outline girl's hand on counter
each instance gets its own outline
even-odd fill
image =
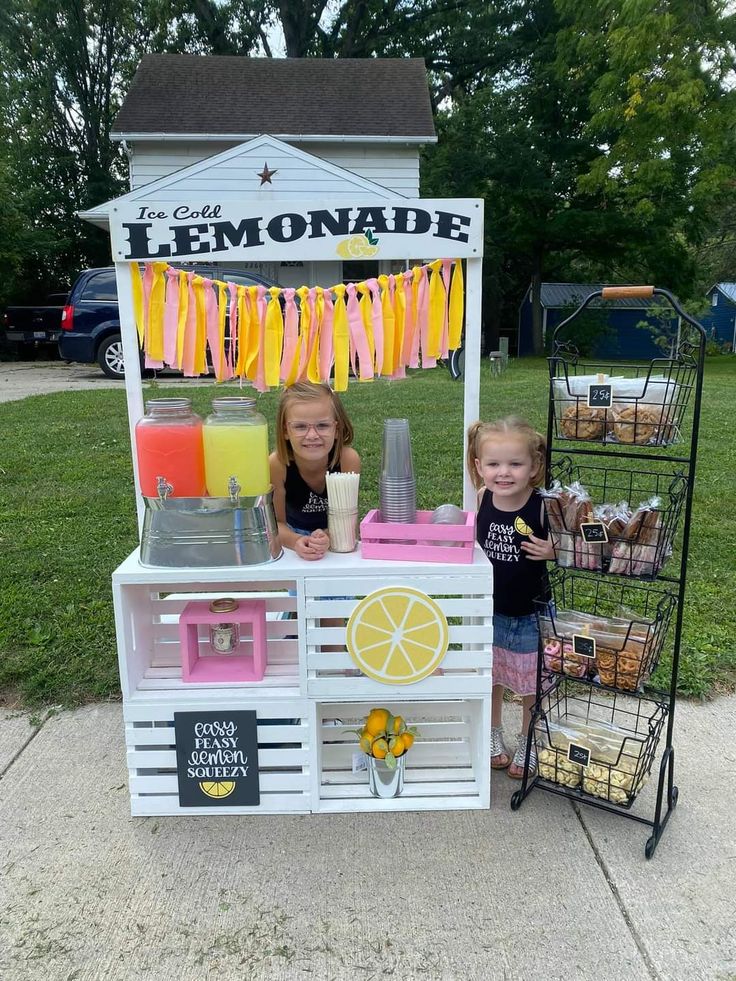
[[[551,539],[541,539],[529,534],[529,542],[522,542],[521,547],[529,560],[542,561],[553,561],[555,557]]]
[[[329,546],[329,538],[325,532],[317,531],[308,536],[302,536],[297,539],[294,544],[294,550],[299,557],[306,560],[312,561],[320,559],[324,556]]]

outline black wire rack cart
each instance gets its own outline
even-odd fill
[[[574,521],[554,497],[546,501],[557,568],[551,571],[549,595],[536,602],[540,641],[535,703],[532,710],[524,773],[519,790],[510,799],[515,811],[535,787],[625,817],[651,828],[644,855],[651,859],[679,797],[674,778],[673,734],[704,365],[705,332],[668,290],[644,286],[603,288],[590,294],[573,314],[555,328],[549,365],[549,402],[546,470],[548,487],[555,481],[567,486],[578,480],[589,496],[589,510]],[[590,360],[581,357],[575,342],[580,316],[592,303],[628,297],[662,298],[679,317],[676,337],[663,333],[656,342],[667,354],[644,363]],[[631,808],[652,773],[658,782],[653,816]],[[672,650],[667,686],[658,688],[649,681],[665,649]],[[600,506],[626,501],[636,516],[616,523]],[[538,771],[529,773],[532,744],[538,753]]]

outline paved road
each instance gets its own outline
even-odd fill
[[[640,981],[725,981],[736,978],[736,857],[732,801],[736,750],[735,699],[678,706],[678,775],[681,799],[653,860],[644,860],[645,827],[535,791],[516,814],[508,809],[512,783],[504,774],[494,774],[491,811],[372,814],[130,818],[122,711],[119,705],[94,705],[52,717],[37,729],[22,715],[0,712],[0,977],[9,981],[236,981],[418,979],[426,981]],[[651,814],[653,786],[648,785],[636,806]]]

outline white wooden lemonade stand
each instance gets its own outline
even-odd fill
[[[260,565],[207,568],[152,568],[141,565],[137,548],[112,575],[132,811],[134,815],[313,812],[482,808],[490,807],[489,735],[492,652],[492,581],[490,564],[475,542],[468,564],[364,559],[359,552],[328,555],[319,562],[305,562],[287,549],[278,561]],[[360,599],[387,585],[409,587],[435,600],[449,624],[449,645],[439,670],[411,685],[386,685],[357,672],[346,647],[346,627],[320,625],[326,620],[345,622]],[[131,441],[135,448],[135,425],[144,413],[133,302],[131,263],[157,258],[191,261],[201,258],[209,228],[202,203],[139,197],[133,205],[122,200],[109,213],[117,277]],[[258,805],[183,806],[180,802],[174,717],[185,713],[256,712]],[[467,260],[464,409],[465,429],[478,415],[483,211],[480,200],[374,200],[350,204],[353,215],[362,207],[382,210],[389,220],[395,206],[431,216],[428,231],[406,230],[381,235],[380,258],[443,254]],[[222,597],[263,601],[266,615],[267,669],[261,681],[183,680],[179,620],[188,602]],[[220,235],[216,260],[329,258],[335,255],[335,235],[300,236],[316,206],[328,210],[331,204],[293,200],[241,206],[231,200],[207,206],[233,228],[261,228],[258,244],[234,243]],[[400,796],[383,800],[370,795],[366,771],[353,772],[357,741],[351,731],[376,704],[402,714],[420,733],[407,758],[405,788]],[[474,509],[474,493],[466,475],[463,497],[466,510]],[[144,510],[137,494],[139,525]]]

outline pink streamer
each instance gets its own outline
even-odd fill
[[[298,339],[298,313],[294,298],[296,292],[294,288],[284,288],[282,294],[285,300],[284,321],[284,335],[280,373],[280,381],[285,381],[290,372],[297,349]]]
[[[429,286],[426,266],[421,266],[420,271],[420,277],[418,285],[417,310],[417,319],[418,333],[421,339],[422,368],[431,368],[436,366],[436,358],[426,356],[426,352],[429,346],[428,341]]]
[[[414,340],[417,333],[416,312],[414,308],[412,287],[413,273],[408,269],[401,276],[405,300],[405,325],[402,357],[403,365],[417,368],[418,351],[414,354]]]
[[[254,386],[258,392],[262,393],[268,391],[268,387],[265,380],[265,326],[267,302],[264,297],[268,289],[262,285],[256,286],[256,310],[258,317],[258,335],[259,339],[256,377],[254,382]]]
[[[205,278],[203,282],[205,305],[206,338],[209,346],[211,359],[217,381],[222,379],[222,370],[218,320],[219,316],[218,305],[212,280]]]
[[[183,355],[181,369],[186,377],[194,377],[195,354],[196,346],[196,301],[192,281],[194,273],[187,272],[188,292],[188,304],[183,351]]]
[[[373,366],[371,362],[370,350],[364,327],[355,284],[350,282],[346,287],[347,297],[347,312],[351,343],[351,360],[353,368],[353,372],[357,377],[355,358],[357,353],[359,369],[359,376],[361,381],[368,381],[373,379]]]
[[[229,335],[229,344],[226,344],[226,351],[227,367],[230,379],[234,376],[234,372],[237,359],[237,353],[239,337],[238,292],[237,284],[228,281],[227,286],[230,294],[228,331]]]
[[[164,318],[164,336],[163,341],[164,361],[169,367],[178,368],[177,359],[177,332],[179,297],[179,271],[168,267],[165,271],[166,277],[166,288]]]
[[[372,301],[371,308],[374,339],[375,358],[376,374],[380,374],[383,363],[384,353],[384,341],[383,316],[380,287],[376,278],[366,279],[366,286],[370,289]]]
[[[334,310],[331,292],[327,289],[323,291],[324,301],[324,311],[320,331],[319,366],[320,380],[329,383],[334,356],[333,325]]]

